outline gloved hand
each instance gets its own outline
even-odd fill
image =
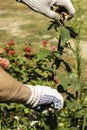
[[[70,0],[16,0],[16,1],[24,3],[37,12],[38,12],[45,15],[46,16],[53,19],[60,20],[61,19],[59,14],[52,10],[51,8],[53,5],[61,7],[61,6],[65,8],[70,16],[73,16],[75,12],[75,10]]]
[[[28,101],[26,103],[27,106],[32,108],[37,111],[42,112],[45,110],[49,110],[50,108],[56,111],[60,110],[63,106],[63,98],[61,94],[55,89],[53,89],[47,86],[38,86],[40,85],[35,86],[25,85],[30,88],[32,92],[32,94]]]

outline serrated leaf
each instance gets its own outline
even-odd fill
[[[60,31],[61,43],[62,45],[66,45],[65,44],[70,38],[70,33],[68,29],[66,27],[62,26],[60,27]]]
[[[68,81],[66,77],[64,77],[66,76],[62,74],[58,74],[58,77],[65,91],[68,87]]]
[[[80,89],[80,85],[81,87],[80,82],[80,81],[74,77],[73,78],[71,82],[71,86],[75,91],[79,91]]]
[[[82,118],[83,117],[85,112],[84,109],[80,110],[75,112],[75,117],[78,118]]]
[[[66,99],[66,104],[68,109],[72,111],[73,111],[73,103],[71,101],[67,100]]]
[[[72,98],[71,97],[71,101],[72,103],[76,110],[77,109],[81,109],[82,107],[82,105],[76,100]]]
[[[66,27],[69,31],[70,32],[70,36],[73,38],[76,38],[77,34],[78,35],[72,27],[70,27],[66,26]]]

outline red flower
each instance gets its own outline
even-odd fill
[[[9,50],[8,54],[11,56],[12,56],[16,53],[15,50]]]
[[[51,46],[51,50],[53,51],[57,51],[57,47],[55,46]]]
[[[5,69],[9,67],[10,63],[6,58],[1,58],[0,56],[0,66]]]
[[[41,42],[41,43],[44,47],[47,46],[48,42],[44,40],[44,41]]]
[[[9,51],[9,47],[5,47],[4,50],[8,52]]]
[[[24,51],[30,53],[31,52],[31,48],[30,47],[26,47],[25,46]]]
[[[8,43],[9,46],[13,46],[14,45],[14,41],[11,39]]]

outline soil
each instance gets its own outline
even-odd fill
[[[18,16],[16,17],[17,16],[13,17],[5,17],[1,19],[0,20],[0,30],[5,30],[9,31],[10,34],[16,36],[21,36],[21,37],[26,35],[20,28],[20,26],[25,24],[29,23],[29,20],[25,21],[24,20],[20,18],[18,20]],[[6,10],[0,10],[0,15],[4,13],[4,14],[9,11]]]

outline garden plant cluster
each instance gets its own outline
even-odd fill
[[[10,63],[10,64],[9,68],[5,70],[15,78],[25,84],[40,85],[47,85],[57,89],[64,97],[64,106],[62,110],[57,112],[52,112],[48,111],[48,113],[43,114],[30,109],[21,104],[12,103],[8,104],[0,104],[0,130],[87,130],[87,88],[84,81],[85,79],[82,74],[82,58],[80,52],[81,52],[80,43],[80,36],[81,28],[80,26],[82,21],[75,19],[74,19],[73,23],[75,23],[71,26],[67,26],[65,23],[61,23],[58,21],[51,21],[49,25],[48,30],[53,29],[55,29],[55,33],[56,31],[58,38],[57,36],[58,41],[57,46],[51,46],[49,50],[48,46],[48,42],[47,41],[43,41],[41,42],[42,46],[42,48],[36,52],[32,46],[28,44],[21,50],[21,54],[17,54],[15,47],[15,43],[13,39],[10,40],[4,48],[2,48],[2,53],[0,50],[0,57],[4,57],[8,59]],[[73,60],[73,64],[69,62],[63,56],[67,55],[66,50],[68,50],[72,52],[73,56],[71,57]],[[75,44],[75,48],[72,47],[70,43],[69,39],[73,39]],[[78,10],[81,9],[81,5],[82,3],[80,1],[79,5]],[[78,14],[79,18],[81,14]]]

